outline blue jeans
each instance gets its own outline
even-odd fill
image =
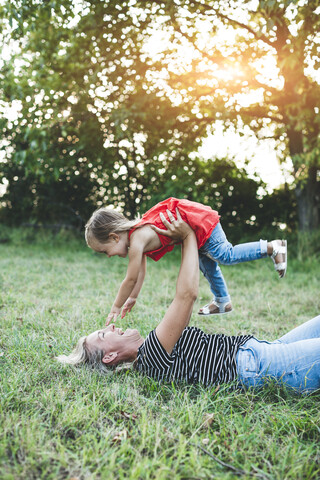
[[[241,244],[234,246],[228,241],[220,223],[219,222],[213,230],[211,235],[204,245],[199,250],[199,263],[200,269],[209,283],[216,302],[221,303],[229,302],[230,298],[225,280],[218,264],[227,265],[233,265],[239,263],[265,258],[267,255],[267,240],[262,240],[255,242]]]
[[[243,387],[261,387],[271,380],[279,382],[288,386],[301,393],[309,393],[320,388],[320,315],[294,329],[274,342],[262,341],[252,338],[239,348],[236,356],[238,375],[238,379]]]

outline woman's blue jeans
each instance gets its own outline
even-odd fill
[[[294,329],[274,342],[262,341],[252,338],[239,348],[236,358],[238,373],[238,378],[242,386],[247,387],[260,387],[272,380],[286,385],[301,393],[309,393],[320,388],[320,315]]]
[[[230,297],[228,291],[227,286],[220,268],[218,264],[227,265],[231,265],[263,258],[267,256],[267,241],[265,240],[241,244],[234,246],[228,241],[220,223],[219,222],[213,230],[211,235],[204,245],[199,250],[199,263],[200,269],[209,283],[212,292],[217,303],[225,303],[230,301]]]

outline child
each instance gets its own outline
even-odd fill
[[[200,268],[209,283],[214,297],[212,301],[200,309],[199,315],[211,315],[228,313],[232,311],[232,307],[229,294],[219,264],[230,265],[262,258],[269,256],[273,259],[275,269],[281,278],[285,277],[287,265],[287,242],[283,240],[275,240],[269,243],[265,240],[232,246],[228,241],[220,224],[218,213],[209,207],[192,201],[170,198],[157,204],[144,214],[141,219],[129,221],[122,214],[111,209],[102,208],[94,212],[87,224],[85,235],[88,246],[99,253],[105,253],[108,257],[115,256],[125,257],[129,255],[129,263],[126,276],[122,283],[107,319],[107,325],[116,319],[123,307],[121,319],[133,308],[143,283],[146,270],[146,255],[157,262],[163,255],[173,249],[174,245],[170,236],[170,231],[163,230],[163,226],[170,227],[164,216],[166,211],[170,221],[174,220],[173,212],[177,211],[177,219],[186,221],[195,232],[198,244]]]

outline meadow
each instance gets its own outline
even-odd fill
[[[67,234],[34,236],[30,231],[19,231],[11,238],[6,238],[0,245],[0,377],[0,476],[1,480],[38,479],[54,480],[133,479],[250,479],[318,479],[320,475],[320,392],[307,396],[294,395],[281,386],[271,384],[259,392],[241,391],[223,385],[210,388],[180,384],[161,384],[130,371],[102,376],[86,368],[72,368],[58,364],[54,356],[69,352],[79,337],[104,325],[105,319],[126,269],[127,260],[118,258],[108,259],[89,250],[82,239],[75,239]],[[234,313],[216,318],[198,316],[196,311],[212,297],[205,279],[201,275],[199,295],[190,324],[195,325],[210,333],[220,332],[230,334],[251,333],[260,338],[275,339],[290,329],[320,313],[320,262],[316,257],[299,260],[294,258],[295,246],[291,245],[288,271],[285,279],[279,281],[270,259],[224,268],[224,272],[232,297]],[[179,248],[157,263],[149,261],[145,284],[135,308],[121,323],[122,328],[135,326],[145,335],[158,324],[173,297],[180,259]]]

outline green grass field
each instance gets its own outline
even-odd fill
[[[116,479],[232,479],[237,477],[267,479],[318,479],[320,475],[320,429],[319,394],[303,397],[296,396],[272,384],[259,393],[235,391],[225,386],[209,388],[173,384],[165,385],[140,376],[133,372],[121,372],[104,377],[84,368],[76,369],[60,365],[53,359],[56,355],[69,352],[78,337],[102,326],[126,269],[126,260],[115,258],[109,259],[92,253],[82,241],[43,238],[35,243],[27,233],[21,239],[0,245],[0,320],[1,324],[0,367],[1,377],[0,476],[1,480],[36,479],[57,480]],[[211,298],[206,280],[201,275],[200,294],[190,323],[211,333],[252,333],[261,338],[273,339],[320,312],[320,263],[315,258],[302,262],[290,258],[287,278],[279,281],[269,259],[223,269],[234,305],[234,314],[217,318],[196,316],[197,309]],[[134,311],[120,323],[122,327],[135,326],[145,335],[159,322],[173,296],[180,258],[178,250],[157,263],[149,261],[146,281]]]

